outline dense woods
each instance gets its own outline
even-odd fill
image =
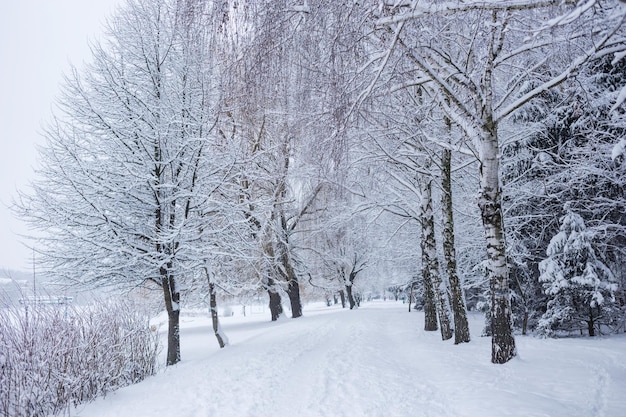
[[[67,75],[55,114],[46,130],[37,180],[20,197],[15,210],[36,229],[33,245],[47,274],[67,283],[89,289],[112,289],[121,297],[139,288],[156,289],[170,320],[166,364],[180,362],[179,317],[181,307],[209,298],[214,312],[218,299],[243,300],[262,295],[270,305],[272,321],[289,312],[294,319],[302,315],[303,296],[340,299],[349,308],[391,290],[427,313],[424,327],[458,343],[470,342],[466,309],[481,310],[487,315],[484,333],[492,338],[492,363],[505,363],[516,355],[515,333],[596,335],[625,330],[626,201],[625,197],[626,121],[626,7],[616,0],[554,1],[549,0],[457,1],[128,0],[108,21],[106,38],[94,45],[91,62]],[[225,345],[216,313],[213,322],[220,345]]]

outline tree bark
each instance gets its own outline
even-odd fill
[[[429,260],[424,249],[424,238],[422,235],[422,274],[424,290],[423,299],[423,307],[425,315],[424,331],[434,331],[438,330],[438,326],[434,292],[432,286],[429,266],[428,268]]]
[[[222,332],[221,327],[219,323],[219,317],[218,312],[216,295],[215,286],[211,278],[211,272],[210,265],[208,261],[206,261],[205,266],[205,271],[207,278],[209,288],[210,304],[210,310],[212,321],[212,326],[217,340],[220,348],[224,348],[228,343],[228,339],[226,335]],[[244,317],[245,315],[245,309],[244,311]]]
[[[267,289],[269,297],[269,307],[271,315],[271,320],[274,321],[278,320],[278,319],[283,312],[281,296],[276,289],[274,284],[274,280],[272,278],[268,279]]]
[[[353,295],[352,289],[352,285],[346,285],[346,292],[350,310],[354,309],[356,307],[356,303],[355,299]]]
[[[228,344],[228,340],[225,336],[221,330],[221,327],[219,323],[219,319],[217,305],[215,288],[213,283],[209,283],[210,299],[210,307],[212,322],[212,326],[217,340],[220,348],[224,348]]]
[[[479,206],[487,243],[487,267],[492,291],[491,296],[492,355],[492,363],[501,364],[506,363],[516,355],[515,341],[513,335],[511,325],[511,304],[505,248],[504,232],[501,205],[501,192],[499,180],[499,150],[497,134],[492,120],[487,120],[485,124],[485,134],[481,141],[480,181],[481,189],[479,201]]]
[[[591,306],[589,308],[589,320],[587,320],[588,329],[588,333],[590,337],[594,337],[595,335],[595,323],[594,319],[593,310]]]
[[[283,312],[282,304],[282,300],[277,288],[276,287],[274,278],[271,277],[274,272],[274,267],[268,267],[267,272],[268,278],[265,286],[268,292],[269,300],[269,307],[271,315],[271,321],[277,321],[280,316]],[[264,245],[264,250],[269,259],[275,260],[275,253],[274,248],[271,241],[266,241]]]
[[[283,212],[281,212],[281,227],[284,234],[283,239],[285,240],[278,242],[278,251],[280,255],[280,261],[282,265],[282,268],[279,273],[287,283],[287,292],[290,302],[292,314],[292,318],[297,318],[302,316],[302,308],[299,283],[296,274],[292,265],[292,260],[290,254],[290,248],[287,221]]]
[[[421,213],[422,219],[422,255],[423,263],[422,268],[427,271],[428,277],[428,281],[430,282],[440,326],[442,340],[447,340],[451,338],[453,333],[451,326],[445,285],[439,272],[439,266],[437,257],[434,224],[434,216],[432,206],[432,176],[423,174],[421,191],[422,195]]]
[[[470,335],[463,292],[461,284],[456,267],[456,258],[452,198],[451,175],[451,149],[444,149],[442,157],[442,198],[443,220],[443,245],[444,257],[446,264],[446,270],[450,284],[452,309],[453,311],[455,344],[470,342]]]
[[[180,312],[180,294],[176,287],[175,279],[171,274],[169,268],[163,267],[160,270],[162,287],[164,294],[166,309],[168,316],[168,347],[166,361],[167,366],[173,365],[177,363],[181,360],[180,351],[180,326],[179,322]]]
[[[292,318],[297,318],[302,316],[302,308],[299,284],[297,277],[290,261],[287,245],[282,245],[281,249],[280,247],[282,268],[281,274],[287,283],[287,294],[289,298],[292,314]]]
[[[342,290],[340,290],[339,293],[342,306],[342,308],[346,308],[346,299],[345,292]]]
[[[297,318],[302,316],[302,307],[300,293],[299,284],[296,276],[293,274],[288,283],[288,287],[287,291],[290,301],[291,308],[292,314],[292,318]]]

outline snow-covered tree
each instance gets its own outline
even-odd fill
[[[519,2],[469,2],[457,3],[435,2],[383,3],[384,15],[378,22],[389,29],[386,52],[380,55],[381,69],[373,78],[373,83],[379,79],[383,68],[388,65],[394,49],[399,50],[414,64],[413,82],[403,86],[421,85],[430,92],[434,102],[450,119],[464,130],[473,144],[480,164],[480,194],[478,201],[486,239],[487,261],[491,292],[492,363],[505,363],[517,354],[511,326],[511,294],[507,258],[500,175],[500,150],[502,139],[511,133],[505,129],[508,120],[517,110],[542,93],[562,83],[594,55],[601,54],[603,48],[610,50],[621,37],[617,36],[623,21],[624,12],[616,4],[598,2],[595,16],[590,11],[597,3],[592,1],[580,6],[565,6],[559,1],[538,2],[530,0]],[[525,94],[518,94],[528,80],[540,80],[538,86]],[[560,54],[562,47],[572,45],[572,38],[576,43],[576,53],[566,57]],[[554,66],[549,72],[544,70],[547,62]],[[603,30],[592,30],[599,21]],[[605,20],[615,14],[622,17],[615,19]],[[574,21],[576,36],[571,35]],[[537,27],[538,20],[547,22]]]
[[[563,201],[569,201],[572,209],[583,218],[587,227],[596,233],[596,246],[608,267],[616,273],[618,282],[622,282],[624,219],[625,210],[623,168],[619,157],[612,161],[611,148],[624,134],[624,127],[620,120],[624,105],[610,111],[617,90],[624,82],[624,63],[611,64],[608,56],[588,62],[581,68],[575,80],[564,82],[562,88],[545,92],[528,105],[523,107],[513,119],[515,129],[519,131],[519,138],[505,143],[502,150],[505,209],[508,228],[507,237],[513,277],[513,310],[523,331],[534,328],[546,302],[538,280],[539,272],[537,264],[544,256],[551,237],[558,232],[560,225],[559,219],[564,215]]]
[[[539,279],[548,298],[547,308],[539,322],[538,330],[545,335],[554,335],[561,331],[576,331],[586,329],[590,337],[594,336],[601,325],[610,323],[614,317],[615,301],[614,293],[617,288],[613,274],[604,264],[599,257],[594,246],[593,232],[587,229],[581,216],[569,210],[561,220],[560,231],[551,240],[546,252],[548,257],[539,264],[541,274]]]
[[[241,212],[246,219],[249,227],[248,237],[256,246],[255,252],[257,281],[269,294],[272,321],[282,315],[281,292],[288,294],[293,318],[303,315],[300,297],[300,275],[297,236],[303,220],[320,191],[322,180],[308,169],[318,161],[307,152],[312,138],[305,122],[311,102],[304,88],[308,73],[298,63],[304,45],[298,42],[306,32],[301,29],[306,23],[307,9],[290,6],[284,2],[235,2],[230,6],[228,18],[231,23],[225,27],[225,37],[229,45],[228,54],[230,66],[228,85],[224,85],[225,118],[221,131],[225,139],[239,144],[241,159],[247,163],[241,165],[236,177]]]
[[[453,331],[450,319],[450,315],[446,284],[440,272],[435,235],[435,227],[433,207],[432,189],[433,175],[426,173],[421,175],[420,181],[421,201],[421,214],[420,218],[422,225],[422,236],[421,240],[422,260],[422,270],[424,278],[425,294],[425,303],[432,302],[435,304],[442,340],[447,340],[452,337]],[[428,159],[423,167],[427,173],[431,170],[431,164]],[[430,300],[431,296],[432,291],[432,301]]]
[[[207,16],[200,3],[191,11],[182,2],[166,0],[130,0],[110,21],[104,42],[93,45],[93,62],[82,71],[76,70],[66,80],[58,116],[46,131],[47,144],[42,149],[41,164],[32,194],[23,196],[20,209],[33,226],[44,232],[36,247],[49,275],[88,287],[112,287],[123,290],[146,285],[155,285],[161,288],[169,318],[167,364],[180,361],[179,320],[181,297],[191,278],[201,273],[210,228],[215,225],[217,191],[230,171],[233,159],[224,147],[219,147],[212,131],[215,121],[215,88],[217,79],[209,51],[209,26],[200,20]]]
[[[470,340],[470,335],[464,296],[462,285],[457,269],[457,264],[455,243],[453,201],[452,180],[452,150],[443,148],[441,161],[442,181],[442,207],[443,227],[442,236],[445,265],[450,289],[450,298],[454,323],[455,344],[469,342]]]

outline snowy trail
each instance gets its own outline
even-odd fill
[[[439,332],[422,332],[423,315],[419,313],[408,314],[404,305],[392,302],[367,304],[355,312],[333,308],[305,309],[305,316],[297,320],[283,319],[276,323],[267,322],[265,317],[223,318],[223,326],[231,341],[229,348],[219,350],[206,320],[183,323],[182,342],[183,362],[135,386],[127,387],[72,412],[72,416],[87,417],[131,416],[228,417],[300,416],[307,417],[389,416],[434,417],[495,416],[546,417],[626,417],[626,367],[623,360],[626,338],[550,340],[518,337],[520,356],[506,365],[493,365],[489,362],[490,339],[475,337],[471,343],[458,346],[440,340]],[[478,334],[482,317],[472,318],[473,335]]]

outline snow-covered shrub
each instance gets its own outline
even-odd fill
[[[42,305],[12,306],[0,310],[0,416],[31,417],[57,415],[72,405],[91,400],[117,388],[137,382],[154,373],[158,346],[156,335],[150,331],[147,316],[136,310],[133,306],[119,302],[111,303],[101,302],[84,309],[58,305]]]
[[[537,329],[540,334],[553,337],[558,331],[587,331],[590,336],[595,335],[595,331],[602,325],[610,324],[616,316],[617,308],[614,295],[617,288],[614,276],[598,257],[593,245],[593,233],[587,229],[581,216],[570,211],[566,207],[567,213],[561,220],[560,230],[551,240],[547,249],[548,258],[539,263],[540,273],[539,279],[545,293],[549,298],[546,311],[541,318]]]

